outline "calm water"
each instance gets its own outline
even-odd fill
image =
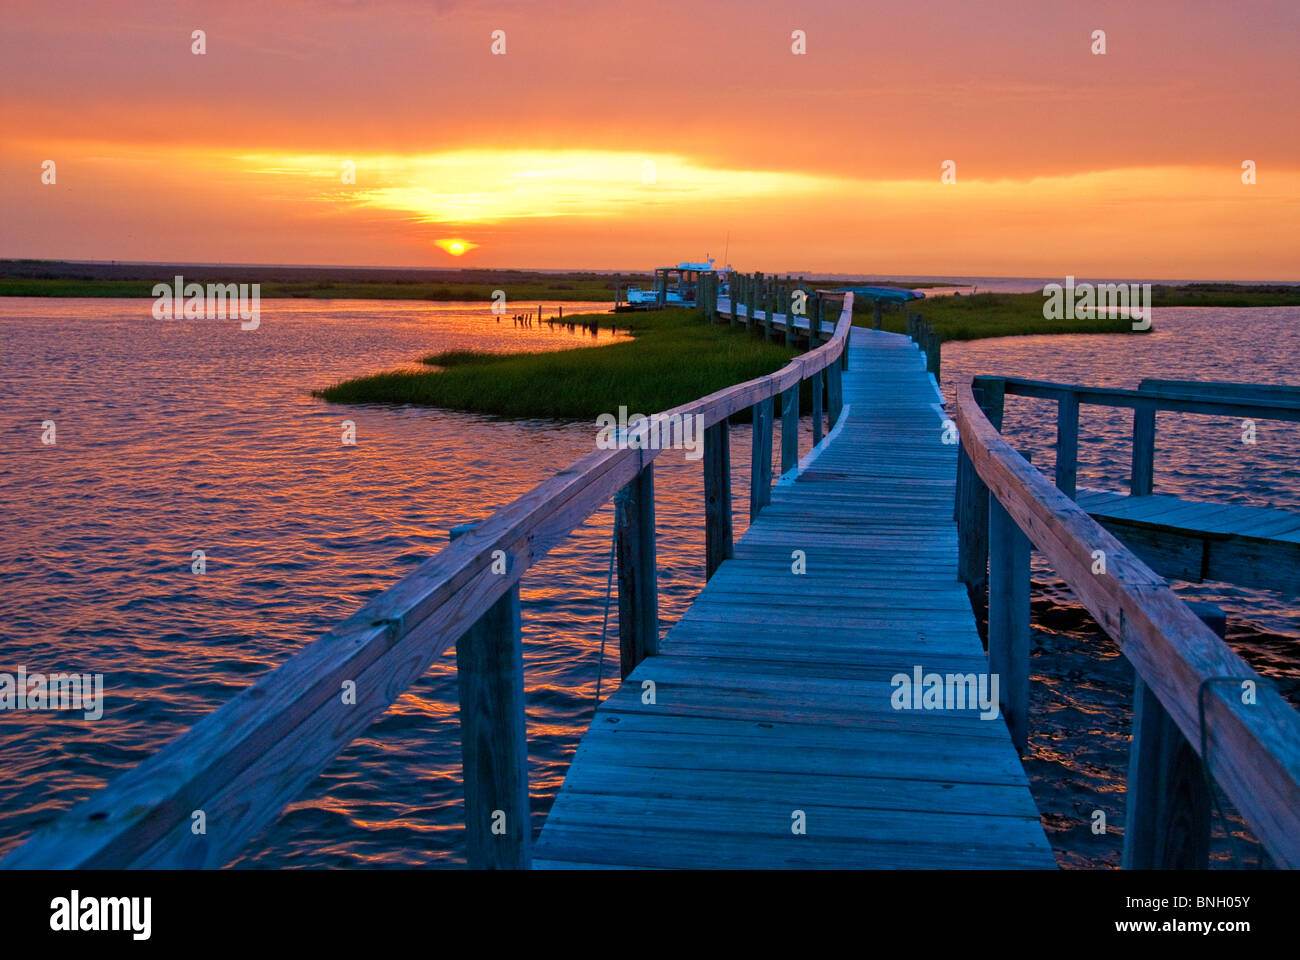
[[[497,322],[482,305],[269,301],[255,333],[225,321],[152,322],[148,300],[0,300],[0,596],[0,671],[87,671],[105,676],[106,712],[96,723],[71,713],[0,712],[0,852],[150,753],[284,660],[444,544],[450,526],[487,515],[592,448],[591,426],[488,418],[433,410],[332,406],[310,397],[310,390],[344,377],[407,365],[427,351],[473,346],[508,351],[565,348],[593,337]],[[237,862],[256,866],[455,865],[461,862],[460,763],[453,658],[446,656],[342,755]],[[1077,824],[1099,806],[1121,824],[1128,697],[1123,663],[1040,569],[1033,756],[1034,789],[1064,864],[1105,864],[1117,858],[1117,835],[1096,838]],[[946,348],[946,372],[1018,373],[1126,385],[1148,376],[1287,381],[1300,355],[1294,310],[1158,311],[1152,337],[1021,338]],[[523,591],[535,823],[539,826],[593,710],[611,531],[606,507],[525,577]],[[1294,426],[1261,423],[1256,448],[1232,447],[1240,426],[1201,418],[1185,435],[1160,416],[1156,488],[1300,507]],[[700,465],[666,453],[656,462],[662,619],[672,624],[704,581]],[[1199,587],[1234,613],[1233,639],[1261,670],[1294,679],[1300,623],[1293,598]],[[1096,424],[1084,413],[1081,482],[1126,476],[1127,427],[1120,413]],[[1049,412],[1026,400],[1010,400],[1007,429],[1050,465]],[[734,497],[742,504],[747,487],[748,429],[733,428]],[[616,601],[602,691],[611,691],[617,679]],[[357,445],[340,444],[343,419],[356,421]],[[56,421],[57,444],[39,442],[44,420]],[[191,573],[191,554],[206,552],[207,574]],[[594,305],[564,304],[570,314]]]
[[[259,331],[243,332],[236,321],[152,321],[149,301],[4,299],[0,301],[0,557],[6,588],[0,595],[0,671],[103,673],[107,706],[101,721],[89,723],[78,713],[0,712],[0,852],[11,848],[31,829],[136,763],[302,647],[445,544],[449,527],[487,515],[593,448],[594,426],[492,419],[437,410],[331,406],[311,397],[309,390],[353,375],[404,366],[434,350],[477,346],[506,351],[568,348],[594,338],[497,321],[483,305],[364,302],[267,301]],[[448,655],[343,754],[241,861],[266,866],[455,864],[460,861],[461,789],[453,657]],[[607,507],[526,576],[523,585],[533,789],[539,826],[593,709],[611,534]],[[670,623],[703,583],[702,481],[699,464],[667,452],[656,461],[663,615]],[[748,430],[736,431],[736,497],[747,488]],[[617,683],[616,598],[603,692]],[[356,421],[357,445],[341,445],[343,419]],[[56,445],[39,442],[44,420],[56,422]],[[207,553],[206,575],[190,572],[195,549]],[[566,315],[610,306],[568,303]]]

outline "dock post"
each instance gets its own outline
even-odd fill
[[[783,336],[781,342],[788,347],[791,340],[791,327],[794,318],[793,307],[793,292],[795,288],[793,285],[787,285],[782,288],[778,312],[785,317],[782,329]]]
[[[1145,496],[1153,493],[1153,485],[1155,428],[1155,417],[1156,411],[1153,404],[1134,408],[1133,423],[1132,458],[1130,490],[1132,496]]]
[[[781,459],[781,473],[785,474],[794,469],[798,464],[799,414],[799,383],[783,392]]]
[[[829,426],[834,427],[842,412],[841,366],[838,359],[825,368],[827,383]]]
[[[1132,734],[1127,785],[1124,842],[1121,864],[1123,869],[1207,869],[1211,831],[1211,801],[1201,760],[1158,699],[1135,671]],[[1220,610],[1211,604],[1191,604],[1195,613],[1223,638],[1227,625]]]
[[[1056,486],[1072,500],[1076,498],[1079,415],[1079,404],[1077,392],[1069,391],[1058,398],[1055,479]]]
[[[468,863],[474,869],[527,869],[531,864],[531,824],[527,771],[527,746],[519,590],[516,583],[455,644],[459,701]],[[475,528],[475,523],[461,525],[450,531],[453,540]]]
[[[990,674],[999,676],[999,696],[1003,715],[1019,754],[1023,756],[1027,751],[1030,631],[1030,542],[995,496],[989,495],[988,653]]]
[[[818,295],[814,311],[810,311],[809,346],[809,350],[815,349],[818,345],[820,341],[820,332],[824,309],[822,298]]]
[[[751,522],[756,518],[763,507],[770,503],[771,490],[772,442],[772,405],[770,399],[764,397],[752,406],[753,432],[751,455],[751,477],[750,518]]]
[[[883,308],[880,299],[873,299],[873,329],[878,330],[882,330],[883,318]]]
[[[723,562],[733,556],[733,540],[729,438],[726,418],[705,430],[703,467],[704,475],[706,529],[706,580],[710,579]]]
[[[765,342],[772,342],[772,337],[775,310],[778,300],[777,295],[774,291],[768,295],[763,323],[764,335]]]
[[[821,370],[811,375],[810,379],[812,398],[812,411],[813,445],[819,445],[823,437],[823,408],[824,378]]]
[[[967,475],[968,482],[963,484],[964,511],[965,523],[959,523],[959,554],[958,577],[967,587],[977,619],[987,614],[989,501],[989,490],[972,466]],[[973,393],[982,410],[995,429],[1001,430],[1004,395],[1004,383],[999,377],[974,377]]]
[[[634,479],[615,495],[616,549],[618,565],[620,658],[621,677],[625,679],[645,657],[658,653],[657,574],[653,461],[645,465]]]

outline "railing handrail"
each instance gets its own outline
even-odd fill
[[[981,376],[975,378],[977,382],[1001,380],[1007,394],[1045,399],[1057,399],[1066,394],[1075,396],[1079,403],[1120,408],[1151,409],[1210,415],[1237,416],[1300,422],[1300,402],[1283,402],[1243,397],[1220,397],[1198,396],[1189,388],[1170,389],[1152,388],[1134,390],[1052,382],[1018,377]]]
[[[1010,447],[976,403],[969,381],[957,384],[956,419],[962,446],[980,480],[1123,652],[1278,864],[1290,868],[1300,867],[1300,715],[1266,682],[1255,682],[1253,705],[1242,702],[1242,683],[1261,679],[1172,592],[1166,582]],[[1105,573],[1093,573],[1096,550],[1105,551]]]
[[[0,863],[3,868],[218,867],[228,862],[310,784],[321,771],[515,585],[533,564],[643,471],[662,451],[629,447],[590,453],[474,526],[345,620],[143,761],[35,833]],[[841,359],[852,323],[852,294],[848,294],[832,338],[773,373],[713,393],[655,416],[702,415],[706,427],[788,390]],[[193,815],[203,812],[204,833],[191,830]],[[500,551],[506,555],[506,573],[493,573]],[[341,694],[348,683],[354,684],[351,704]],[[627,436],[649,430],[646,420]]]

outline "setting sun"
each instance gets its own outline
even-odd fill
[[[461,256],[479,245],[458,239],[441,239],[436,241],[437,246],[452,256],[457,257]]]

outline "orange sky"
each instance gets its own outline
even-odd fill
[[[821,3],[406,2],[402,0],[51,3],[7,0],[0,50],[0,257],[633,269],[711,254],[747,269],[915,274],[1300,279],[1299,4],[1291,0],[1045,3],[954,0]],[[206,30],[207,53],[191,54],[192,30]],[[492,30],[506,31],[506,55],[491,54]],[[1091,54],[1093,30],[1106,30],[1107,54]],[[1258,183],[1241,183],[1241,162],[1256,161]],[[806,31],[807,55],[791,53],[793,30]],[[57,183],[41,184],[42,161],[55,160]],[[939,182],[944,160],[956,162],[956,184]],[[340,175],[353,162],[355,185]]]

